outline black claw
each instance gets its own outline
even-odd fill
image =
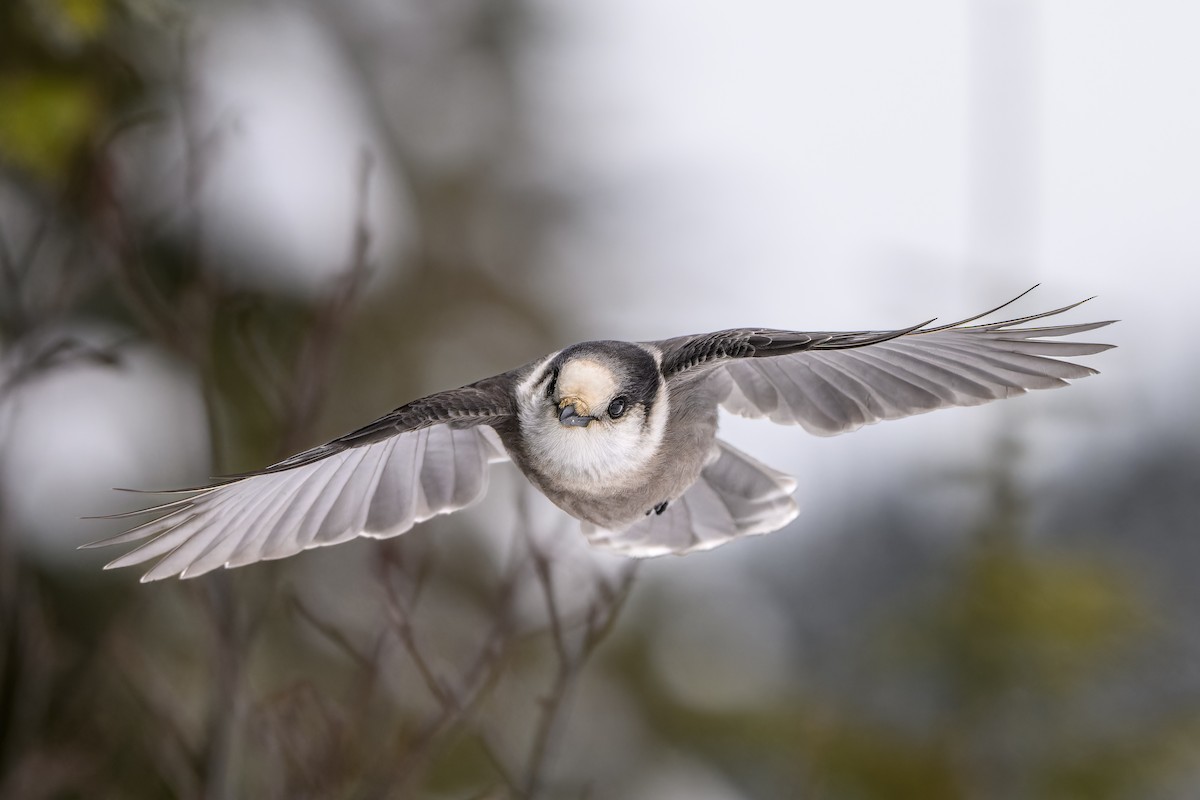
[[[669,501],[663,501],[663,502],[655,506],[653,510],[657,515],[661,515],[666,509],[668,505]]]

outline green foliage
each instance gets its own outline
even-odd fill
[[[16,0],[0,5],[0,164],[7,164],[52,187],[61,187],[88,157],[107,124],[133,95],[130,87],[133,72],[114,51],[110,40],[124,32],[114,0]]]
[[[66,169],[74,155],[87,140],[95,125],[100,109],[100,102],[93,87],[84,79],[71,76],[36,75],[0,80],[0,156],[48,180],[58,178]]]
[[[50,0],[47,5],[72,35],[80,40],[92,39],[100,35],[105,29],[109,18],[110,10],[108,0]]]

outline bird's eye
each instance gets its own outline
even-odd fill
[[[608,415],[612,418],[618,418],[624,414],[626,410],[627,402],[626,398],[622,397],[617,397],[609,405],[607,411]]]
[[[553,397],[556,390],[558,375],[558,371],[556,368],[551,374],[550,379],[547,384],[545,392],[547,397]]]

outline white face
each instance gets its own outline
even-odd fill
[[[618,375],[602,361],[585,357],[567,360],[556,374],[539,367],[521,389],[521,427],[535,465],[551,480],[575,491],[602,494],[640,479],[639,472],[656,454],[661,443],[667,412],[665,391],[660,391],[647,419],[647,409],[624,392]]]
[[[574,406],[576,413],[582,416],[594,416],[598,419],[604,416],[613,400],[617,399],[620,393],[620,386],[616,377],[609,368],[592,359],[581,358],[569,361],[562,366],[557,382],[556,391],[558,399],[557,406],[562,409],[569,405]]]

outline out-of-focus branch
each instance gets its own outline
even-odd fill
[[[404,599],[393,580],[384,580],[388,614],[399,640],[421,675],[429,692],[442,709],[442,717],[426,726],[426,732],[418,740],[428,739],[463,716],[476,702],[482,690],[491,683],[491,674],[511,642],[514,630],[511,605],[518,573],[511,570],[501,581],[495,592],[493,623],[476,654],[461,671],[457,678],[450,678],[436,674],[414,629],[412,607]]]
[[[401,759],[389,764],[380,779],[381,785],[396,786],[413,784],[429,759],[453,737],[454,733],[476,710],[502,676],[509,651],[516,638],[513,621],[512,604],[516,582],[520,571],[519,565],[507,572],[496,589],[492,624],[475,654],[455,676],[440,675],[432,668],[425,644],[416,633],[412,619],[412,609],[399,590],[396,582],[398,561],[392,558],[384,560],[380,575],[387,600],[387,611],[397,638],[420,674],[427,690],[438,706],[438,712],[423,723],[416,733],[406,740],[406,751]],[[513,782],[480,736],[480,744],[496,764],[498,774],[507,782]]]
[[[145,716],[146,723],[135,727],[143,739],[146,751],[154,757],[160,775],[178,798],[199,798],[202,793],[202,784],[196,767],[199,746],[186,731],[177,690],[166,682],[163,673],[142,654],[144,648],[138,642],[130,641],[124,632],[118,632],[105,642],[101,652],[119,668],[115,671]]]
[[[230,575],[223,571],[212,576],[204,586],[213,628],[212,668],[213,674],[210,709],[201,762],[205,800],[219,800],[231,795],[231,769],[235,746],[234,742],[242,715],[242,668],[249,639],[244,621],[235,604],[230,585]]]
[[[43,218],[36,226],[22,254],[18,256],[14,254],[8,240],[4,225],[0,221],[0,278],[3,282],[4,291],[0,293],[0,298],[8,297],[8,301],[0,307],[0,332],[12,337],[18,337],[27,330],[31,323],[23,301],[24,282],[50,227],[49,218]]]
[[[379,649],[378,644],[369,655],[364,653],[334,624],[322,619],[318,613],[308,607],[294,592],[287,600],[289,609],[344,654],[366,675],[374,677],[377,667],[377,661]]]
[[[52,658],[53,643],[47,633],[48,629],[45,604],[33,583],[16,572],[11,563],[7,566],[0,564],[5,570],[5,585],[0,586],[0,796],[9,796],[3,783],[5,767],[19,761],[21,745],[28,745],[44,721],[51,697],[51,676],[39,667]]]
[[[121,341],[101,348],[68,336],[51,340],[46,345],[33,347],[29,352],[21,354],[9,364],[7,374],[0,375],[0,401],[18,386],[36,375],[67,364],[82,361],[109,366],[116,366],[120,361],[119,351],[125,342]]]
[[[557,566],[553,558],[520,534],[513,541],[519,543],[492,595],[493,620],[477,651],[464,667],[449,675],[434,669],[426,641],[417,632],[413,577],[397,548],[385,549],[378,573],[393,631],[439,711],[424,721],[416,733],[404,737],[405,756],[392,766],[391,777],[383,779],[383,785],[414,785],[428,760],[454,738],[456,731],[471,724],[477,711],[494,686],[504,680],[509,662],[506,655],[519,643],[539,638],[550,641],[555,666],[549,684],[537,700],[530,749],[520,769],[513,770],[483,727],[475,727],[472,736],[511,797],[534,798],[542,793],[552,745],[565,721],[569,697],[584,668],[613,627],[632,588],[636,572],[636,563],[629,564],[612,582],[599,578],[592,600],[580,616],[563,614],[555,593]],[[546,611],[546,622],[534,630],[518,630],[513,620],[513,602],[517,586],[525,584],[530,576],[539,583]],[[523,502],[518,509],[518,531],[529,532],[527,510]],[[426,574],[419,567],[415,575]]]
[[[567,700],[584,667],[613,627],[632,589],[638,562],[632,562],[624,568],[613,585],[599,581],[596,596],[588,607],[581,642],[572,650],[568,645],[554,589],[554,574],[549,557],[530,541],[531,560],[544,598],[556,659],[555,673],[547,692],[540,700],[541,711],[523,776],[522,795],[527,800],[534,800],[542,790],[550,746],[563,722]]]
[[[51,226],[50,216],[43,216],[35,226],[19,255],[14,254],[5,225],[0,221],[0,296],[0,334],[7,346],[7,361],[0,372],[0,402],[19,385],[38,374],[78,360],[114,365],[118,362],[118,353],[124,341],[100,347],[69,335],[38,335],[38,328],[46,329],[57,316],[55,312],[59,307],[68,307],[75,294],[71,281],[65,279],[54,282],[49,294],[36,292],[31,283],[38,272],[35,266]],[[64,271],[56,265],[48,268],[60,272]]]
[[[456,712],[462,708],[462,699],[435,674],[415,636],[410,612],[391,582],[385,583],[388,615],[397,636],[419,673],[429,693],[447,714]]]
[[[182,309],[165,298],[148,274],[137,239],[136,228],[129,220],[114,186],[103,184],[99,190],[103,211],[96,214],[107,251],[98,254],[121,298],[123,305],[154,340],[181,356],[194,365],[203,366],[207,352],[208,326],[198,327],[199,319],[181,319]]]
[[[360,154],[356,186],[356,212],[348,266],[329,298],[319,310],[302,345],[291,385],[281,441],[281,455],[290,454],[304,445],[329,386],[333,355],[349,320],[354,301],[370,273],[368,255],[371,238],[369,223],[370,183],[375,161],[370,153],[364,150]]]

